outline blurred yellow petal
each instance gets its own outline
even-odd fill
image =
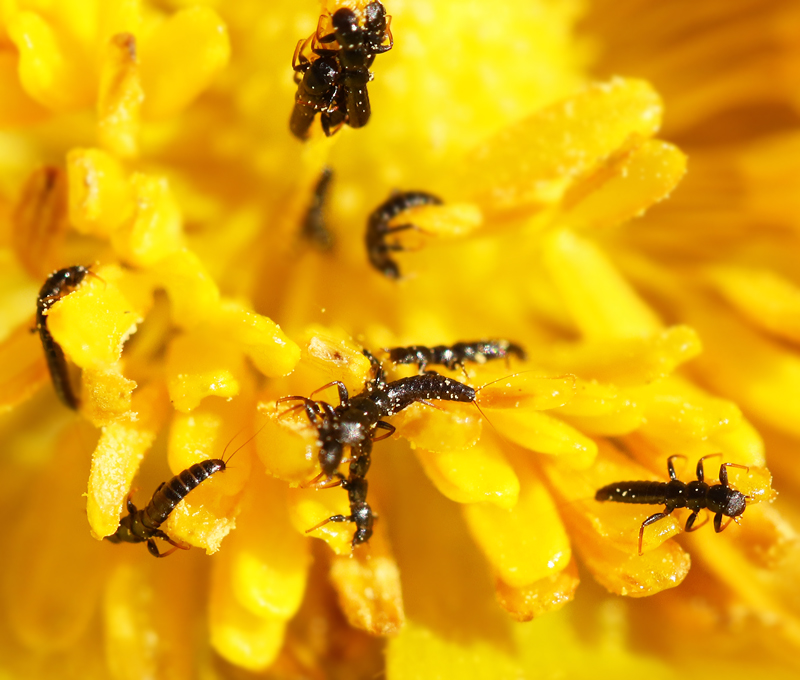
[[[213,79],[227,63],[230,55],[230,48],[227,28],[213,9],[197,6],[181,10],[154,29],[141,46],[141,76],[142,88],[145,94],[144,111],[149,118],[163,118],[173,115],[189,104]]]
[[[573,600],[579,581],[578,572],[575,560],[573,558],[563,570],[528,585],[516,587],[507,584],[498,578],[496,587],[498,603],[517,621],[526,622],[547,613],[559,610],[565,605]]]
[[[140,112],[144,95],[142,91],[139,74],[136,37],[130,33],[118,33],[111,38],[101,67],[98,97],[98,138],[104,148],[122,157],[131,157],[137,153],[140,122]]]
[[[464,173],[464,191],[473,194],[485,209],[503,210],[532,207],[557,201],[573,178],[588,170],[614,152],[633,135],[650,136],[659,129],[661,117],[661,101],[647,82],[618,79],[595,85],[576,96],[549,107],[510,127],[474,151],[467,160],[468,173]]]
[[[522,587],[551,576],[565,568],[572,558],[569,540],[549,492],[532,470],[521,467],[518,474],[520,479],[520,493],[518,503],[510,510],[488,503],[476,503],[463,506],[463,511],[471,532],[500,579],[511,587]]]
[[[131,411],[126,419],[122,419],[105,427],[93,456],[87,498],[87,511],[89,523],[96,537],[105,537],[116,531],[126,498],[142,459],[151,446],[163,423],[167,398],[160,385],[142,387],[134,396]],[[145,505],[140,499],[139,506]]]

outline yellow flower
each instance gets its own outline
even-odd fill
[[[0,670],[12,677],[238,677],[242,669],[283,677],[641,677],[765,674],[794,677],[799,636],[794,491],[800,298],[795,273],[794,167],[798,13],[790,2],[625,3],[512,0],[504,4],[387,1],[395,47],[374,59],[370,124],[325,138],[317,122],[307,143],[292,138],[288,126],[296,90],[290,66],[293,47],[339,6],[363,8],[366,0],[310,2],[161,3],[11,0],[2,4],[0,201],[3,230],[0,293],[0,396],[4,457],[0,504],[7,531],[0,573]],[[373,370],[361,348],[447,344],[488,336],[523,344],[528,358],[437,370],[477,388],[476,404],[415,404],[390,419],[397,436],[374,444],[368,500],[378,518],[370,544],[352,549],[353,524],[322,521],[350,511],[346,490],[307,487],[319,470],[317,432],[304,410],[279,401],[339,381],[357,395]],[[652,508],[594,501],[596,489],[624,479],[665,480],[667,457],[682,454],[677,473],[688,481],[698,459],[719,453],[705,462],[709,480],[726,461],[733,486],[751,499],[741,524],[717,535],[708,527],[674,541],[687,517],[678,513],[647,528],[639,556],[639,527]],[[191,491],[162,527],[171,540],[196,549],[155,561],[141,545],[111,545],[129,494],[141,508],[161,482],[200,461],[222,458],[231,465]],[[38,290],[54,268],[90,264],[91,275],[47,309],[46,326],[80,376],[80,410],[73,413],[55,399],[33,317]],[[363,243],[367,216],[395,190],[425,190],[446,200],[402,214],[420,228],[397,233],[400,282],[371,269]],[[324,211],[335,246],[323,250],[302,236],[303,222],[323,166],[335,170]],[[391,380],[416,372],[384,361]],[[775,506],[765,454],[783,497]],[[337,402],[334,389],[311,397]]]

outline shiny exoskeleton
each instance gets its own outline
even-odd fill
[[[672,459],[683,456],[670,456],[668,462],[669,482],[637,481],[628,481],[609,484],[598,490],[595,497],[596,501],[609,501],[638,504],[665,504],[664,511],[653,514],[642,523],[639,534],[639,552],[641,556],[644,529],[680,508],[689,508],[692,512],[686,522],[685,531],[697,530],[701,525],[693,526],[700,510],[706,509],[715,514],[714,519],[715,532],[721,532],[731,520],[738,522],[746,507],[747,496],[728,486],[727,467],[749,468],[733,463],[724,463],[720,466],[719,477],[719,484],[709,485],[704,480],[703,460],[722,454],[712,454],[699,459],[696,470],[697,480],[686,483],[677,479]],[[723,527],[722,523],[723,517],[732,518]]]
[[[300,139],[307,139],[311,126],[317,113],[322,113],[322,125],[326,136],[330,136],[344,121],[345,111],[339,85],[340,68],[336,57],[320,57],[312,62],[304,61],[296,66],[296,77],[303,74],[299,80],[295,103],[290,120],[290,131]]]
[[[54,388],[60,400],[68,407],[72,409],[78,409],[78,400],[71,386],[68,370],[64,354],[61,348],[54,340],[47,327],[47,314],[49,309],[59,300],[74,290],[84,279],[89,272],[89,268],[84,266],[73,266],[56,271],[50,275],[40,290],[37,300],[36,327],[39,333]]]
[[[342,478],[341,485],[348,493],[351,515],[334,515],[307,530],[307,534],[330,522],[353,522],[356,527],[352,541],[353,548],[362,543],[367,542],[372,535],[375,516],[367,501],[368,481],[362,476],[351,474],[346,478]]]
[[[173,553],[177,548],[185,548],[174,541],[160,528],[179,503],[193,490],[211,476],[226,469],[226,461],[219,459],[208,459],[193,465],[159,486],[146,506],[138,510],[129,497],[127,504],[128,515],[122,518],[115,533],[105,538],[112,543],[137,543],[146,542],[148,551],[155,557],[165,557]],[[175,547],[160,554],[155,539],[162,539]]]
[[[463,366],[466,361],[482,364],[494,359],[506,359],[512,354],[522,361],[526,360],[526,353],[522,347],[507,340],[501,339],[495,340],[482,340],[470,342],[459,342],[450,346],[440,345],[431,347],[423,346],[394,347],[386,349],[389,360],[396,364],[417,364],[420,372],[423,373],[428,365],[433,364],[443,365],[450,370]]]
[[[323,212],[327,196],[333,176],[333,170],[329,167],[325,167],[322,172],[315,188],[311,203],[306,214],[302,229],[302,235],[320,250],[327,251],[333,247],[334,239],[326,224]]]
[[[399,242],[387,243],[387,237],[402,231],[419,228],[415,225],[410,223],[389,227],[389,222],[406,210],[425,205],[442,205],[442,200],[436,196],[422,191],[409,191],[394,194],[372,212],[368,220],[365,241],[368,257],[372,266],[387,277],[393,279],[398,279],[400,275],[399,266],[389,254],[393,252],[403,251],[404,247]]]
[[[344,123],[356,128],[366,125],[372,113],[366,84],[373,78],[369,70],[376,55],[392,49],[393,42],[385,9],[380,2],[371,2],[364,8],[361,23],[357,13],[350,8],[341,8],[329,17],[322,17],[316,33],[310,38],[298,43],[292,63],[297,75],[302,73],[290,126],[291,132],[301,139],[306,139],[316,113],[321,112],[322,126],[326,136],[330,136]],[[323,35],[320,34],[323,22],[329,22],[331,31]],[[308,56],[305,49],[309,46],[314,59]]]
[[[474,388],[436,373],[429,373],[386,382],[380,363],[365,349],[364,354],[369,357],[375,372],[373,379],[367,382],[364,391],[350,398],[346,385],[336,380],[319,389],[335,386],[338,391],[340,403],[337,407],[323,401],[317,401],[301,396],[289,396],[279,399],[278,403],[293,401],[302,402],[296,408],[304,408],[309,420],[317,429],[319,450],[318,456],[321,472],[317,479],[325,479],[323,487],[341,485],[348,491],[351,507],[351,516],[336,515],[309,530],[309,532],[330,521],[350,521],[356,524],[353,546],[365,542],[371,536],[373,517],[370,507],[366,502],[367,484],[365,477],[370,467],[373,442],[391,435],[396,428],[381,419],[396,414],[414,403],[432,400],[475,402],[476,392]],[[347,478],[338,471],[343,459],[345,447],[350,447],[349,472]],[[378,429],[387,431],[380,438],[374,436]]]
[[[336,380],[319,389],[335,386],[338,390],[340,405],[335,407],[328,403],[300,396],[289,396],[279,399],[278,403],[290,401],[300,401],[310,421],[317,429],[320,448],[318,456],[322,473],[330,480],[335,474],[342,460],[345,446],[351,446],[352,457],[358,460],[366,442],[370,447],[377,429],[388,431],[381,438],[389,436],[395,431],[394,427],[381,419],[396,414],[414,403],[436,400],[467,402],[475,402],[476,392],[472,387],[436,373],[427,373],[385,383],[382,372],[379,368],[378,375],[356,396],[350,398],[346,385]]]

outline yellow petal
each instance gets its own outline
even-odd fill
[[[204,398],[212,396],[228,399],[239,394],[246,372],[243,358],[238,347],[209,333],[202,327],[177,336],[170,342],[166,362],[166,377],[170,398],[176,410],[188,412],[197,407]]]
[[[72,45],[37,13],[23,11],[11,16],[8,25],[8,34],[20,53],[19,73],[22,84],[29,95],[44,106],[59,111],[72,109],[90,104],[94,88],[93,74],[80,59],[81,50]]]
[[[286,622],[283,618],[257,616],[240,604],[234,596],[232,578],[225,551],[221,555],[213,571],[208,618],[211,645],[223,658],[235,665],[251,671],[263,670],[274,662],[283,644]]]
[[[120,359],[124,343],[143,319],[151,303],[146,281],[132,273],[125,272],[115,265],[97,268],[97,276],[87,276],[79,288],[55,303],[47,312],[48,328],[67,356],[79,366],[84,368],[93,367],[100,368],[112,366]]]
[[[543,261],[575,323],[582,334],[591,339],[646,337],[662,331],[662,325],[655,313],[649,308],[598,247],[567,230],[561,229],[543,239]]]
[[[12,245],[17,258],[32,276],[42,279],[55,268],[68,227],[67,214],[67,196],[66,177],[62,170],[51,166],[43,166],[32,173],[23,188],[13,213]]]
[[[284,334],[279,325],[267,317],[244,310],[233,304],[228,303],[222,307],[219,315],[213,320],[220,333],[241,348],[263,374],[270,377],[285,375],[292,371],[300,359],[300,348]]]
[[[716,266],[708,270],[706,275],[717,290],[755,325],[781,338],[796,342],[800,341],[800,289],[790,280],[773,271],[754,267]]]
[[[154,276],[161,282],[169,297],[173,312],[172,317],[173,323],[182,328],[190,328],[218,312],[220,295],[218,287],[198,257],[191,250],[180,250],[160,260],[153,268]]]
[[[237,520],[237,529],[226,546],[226,557],[232,577],[232,592],[238,603],[253,614],[268,618],[289,619],[296,613],[301,604],[305,590],[308,567],[310,562],[309,541],[299,535],[289,521],[286,486],[257,472],[252,476],[244,509]]]
[[[532,371],[513,374],[485,384],[480,388],[476,399],[482,408],[493,409],[518,408],[536,410],[544,410],[562,406],[570,401],[576,390],[576,378],[572,375],[545,377],[538,376]]]
[[[166,178],[134,173],[130,180],[130,189],[135,206],[131,217],[111,234],[111,243],[121,260],[136,267],[148,267],[167,256],[180,250],[183,244],[182,219],[180,208],[172,194]]]
[[[56,441],[53,452],[57,454],[58,465],[50,465],[33,477],[25,491],[28,501],[23,512],[18,512],[6,531],[3,578],[4,612],[14,635],[32,649],[53,651],[68,648],[81,638],[94,615],[106,571],[109,545],[103,545],[91,539],[83,522],[75,521],[75,515],[82,515],[77,503],[84,487],[88,466],[88,455],[95,437],[90,426],[76,422],[63,429]]]
[[[598,229],[616,226],[632,218],[641,216],[646,210],[668,196],[686,173],[686,156],[672,145],[658,140],[636,140],[636,143],[614,155],[572,186],[565,197],[563,218],[573,227]]]
[[[81,413],[96,426],[103,427],[125,416],[131,409],[132,403],[131,399],[133,391],[137,386],[136,382],[125,378],[117,364],[104,368],[86,368],[82,374],[82,386]]]
[[[346,491],[340,487],[325,489],[289,489],[289,505],[291,520],[296,530],[311,537],[323,539],[337,555],[348,555],[353,552],[352,541],[356,526],[350,522],[329,522],[315,529],[310,530],[333,515],[350,516],[350,509]]]
[[[30,327],[20,326],[8,337],[0,343],[0,413],[9,410],[29,397],[48,380],[48,373],[38,334],[29,332],[33,325],[33,320]]]
[[[526,622],[550,612],[557,611],[574,599],[575,593],[580,580],[575,560],[571,559],[565,569],[526,586],[518,587],[511,586],[498,579],[496,585],[498,603],[517,621]]]
[[[144,111],[149,118],[163,118],[177,114],[211,83],[220,70],[227,64],[230,54],[229,40],[226,26],[211,8],[198,6],[181,10],[155,28],[142,44],[141,71],[142,86],[145,94]]]
[[[108,43],[101,66],[97,108],[98,112],[98,138],[102,146],[112,153],[123,158],[134,156],[137,152],[140,121],[140,112],[144,95],[141,87],[137,55],[136,38],[132,33],[116,33]]]
[[[569,540],[549,492],[531,469],[523,464],[517,467],[520,484],[519,502],[512,509],[505,509],[490,503],[476,503],[463,506],[463,511],[472,535],[501,580],[512,587],[523,587],[562,571],[570,561],[572,555]]]
[[[104,428],[93,457],[88,487],[87,512],[90,526],[95,536],[104,537],[116,532],[126,499],[142,459],[152,444],[162,424],[168,408],[167,395],[158,384],[141,387],[133,396],[133,409],[128,418],[119,420]]]
[[[500,410],[492,412],[491,421],[501,435],[528,450],[564,457],[568,465],[581,469],[590,465],[597,453],[597,446],[595,442],[562,421],[543,413],[535,411]]]
[[[99,149],[73,149],[67,155],[67,168],[69,187],[69,215],[72,226],[81,233],[106,237],[130,218],[134,208],[134,198],[126,172],[116,158]]]
[[[523,207],[532,208],[558,200],[572,178],[582,174],[617,150],[633,135],[652,136],[661,124],[661,101],[648,82],[616,78],[607,83],[593,85],[580,94],[541,110],[519,123],[508,127],[473,152],[468,158],[463,179],[465,191],[473,195],[486,210],[501,211]]]
[[[416,453],[428,476],[440,492],[453,501],[460,503],[477,503],[483,501],[494,503],[503,509],[511,509],[516,505],[519,494],[519,481],[514,470],[502,454],[500,446],[485,435],[473,447],[462,450],[456,449],[438,452],[417,448]]]
[[[396,635],[405,623],[399,568],[392,555],[383,532],[377,531],[367,547],[358,550],[351,556],[338,555],[333,560],[330,573],[332,582],[338,593],[341,606],[351,626],[364,630],[374,635]]]
[[[412,446],[432,451],[444,452],[465,450],[475,445],[481,435],[483,424],[481,415],[473,405],[449,403],[439,407],[440,402],[430,402],[436,406],[419,405],[415,404],[393,417],[391,422],[402,436],[410,441]]]
[[[105,584],[103,602],[104,644],[109,671],[118,678],[152,677],[162,672],[172,678],[188,680],[196,675],[198,662],[192,653],[192,622],[199,613],[191,595],[199,589],[207,587],[204,580],[199,579],[177,559],[156,562],[143,550],[137,562],[117,564]],[[171,606],[165,611],[163,602],[170,602]]]

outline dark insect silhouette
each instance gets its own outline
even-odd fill
[[[397,347],[385,349],[391,362],[398,364],[417,364],[420,372],[424,372],[427,366],[431,364],[443,365],[452,370],[458,367],[463,367],[465,362],[469,361],[481,364],[494,359],[506,359],[512,354],[522,361],[526,360],[526,353],[522,347],[507,340],[501,339],[466,342],[459,342],[450,346],[440,345],[432,347],[414,345],[405,347]]]
[[[327,226],[323,212],[333,175],[333,170],[329,167],[325,167],[321,173],[315,188],[311,203],[307,211],[302,228],[302,234],[305,239],[316,245],[319,250],[328,251],[333,247],[334,238]]]
[[[686,522],[685,531],[693,531],[701,527],[705,522],[696,526],[694,524],[700,510],[706,509],[715,514],[714,519],[715,532],[721,532],[733,520],[738,522],[746,507],[747,496],[729,486],[727,472],[727,467],[734,467],[750,470],[746,466],[730,463],[722,463],[719,472],[719,484],[709,485],[704,480],[703,460],[722,454],[710,454],[698,460],[696,472],[697,480],[686,483],[677,479],[672,459],[685,457],[678,455],[669,456],[668,461],[669,482],[639,481],[625,481],[606,485],[597,491],[595,497],[596,501],[610,501],[624,503],[656,505],[665,504],[665,509],[648,517],[640,526],[638,545],[641,556],[644,529],[680,508],[689,508],[692,512]],[[722,517],[730,517],[729,521],[723,526]]]
[[[370,466],[373,443],[391,435],[395,431],[395,427],[381,419],[396,414],[416,402],[428,403],[433,400],[475,402],[476,393],[474,388],[436,373],[427,373],[386,383],[381,363],[368,351],[364,350],[373,367],[374,377],[365,383],[365,390],[351,398],[346,387],[341,381],[334,381],[322,387],[318,391],[334,386],[338,389],[340,403],[335,407],[330,403],[301,396],[287,396],[278,400],[277,404],[295,401],[301,402],[285,411],[282,416],[299,408],[304,409],[309,420],[317,430],[319,447],[318,457],[321,472],[310,484],[320,483],[318,489],[340,485],[347,490],[351,508],[350,516],[336,515],[308,530],[312,531],[329,522],[349,521],[356,524],[353,546],[367,541],[371,535],[374,516],[366,499],[368,486],[365,478]],[[337,470],[343,461],[345,447],[350,447],[349,472],[347,478]],[[376,430],[385,430],[386,434],[375,438]]]
[[[373,78],[369,68],[377,55],[391,49],[393,45],[389,19],[381,2],[371,2],[364,8],[360,23],[358,14],[350,8],[340,8],[331,16],[323,15],[315,33],[307,39],[298,42],[293,59],[293,64],[298,90],[290,123],[291,132],[300,139],[306,139],[316,114],[320,112],[323,131],[328,136],[334,133],[344,124],[357,128],[365,126],[371,115],[371,107],[366,84]]]
[[[50,308],[59,300],[75,290],[90,272],[87,266],[73,266],[56,271],[50,275],[40,290],[37,300],[36,329],[39,333],[51,378],[56,393],[61,401],[68,407],[74,410],[78,408],[78,400],[71,386],[68,369],[63,351],[53,338],[47,327],[47,314]]]
[[[137,543],[146,542],[148,551],[155,557],[165,557],[172,554],[176,550],[189,548],[174,541],[160,528],[181,501],[203,482],[218,472],[225,471],[234,455],[256,437],[264,427],[263,425],[248,439],[233,451],[225,461],[224,457],[225,453],[235,437],[230,440],[223,451],[223,459],[208,459],[192,465],[175,476],[166,483],[161,483],[146,506],[140,510],[134,505],[129,496],[127,502],[128,515],[122,518],[115,533],[104,538],[112,543]],[[174,547],[160,554],[155,538],[162,539]]]
[[[394,194],[374,210],[369,217],[365,237],[365,243],[369,261],[373,267],[390,279],[398,279],[400,275],[399,267],[390,253],[406,250],[398,241],[387,243],[387,238],[393,235],[406,230],[419,229],[416,225],[409,223],[389,227],[389,222],[408,209],[426,205],[442,205],[442,200],[436,196],[422,191],[409,191]]]
[[[209,459],[193,465],[159,486],[146,506],[139,510],[128,497],[127,504],[128,515],[122,518],[116,532],[105,539],[112,543],[137,543],[146,542],[148,551],[155,557],[165,557],[180,549],[188,549],[170,538],[160,527],[169,517],[178,504],[193,490],[211,476],[226,469],[226,462],[221,459]],[[155,538],[162,539],[175,547],[163,553],[159,553]]]

